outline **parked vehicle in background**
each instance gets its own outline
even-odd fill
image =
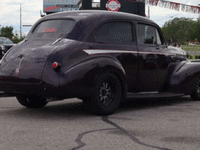
[[[0,91],[4,92],[4,95],[11,96],[16,96],[20,104],[26,107],[43,107],[50,101],[76,97],[83,100],[86,109],[101,115],[107,115],[113,113],[119,106],[122,101],[127,98],[159,97],[172,96],[189,95],[196,100],[200,100],[200,62],[191,62],[187,61],[186,54],[182,49],[167,46],[160,28],[156,23],[144,17],[127,13],[102,11],[73,11],[69,12],[58,13],[46,16],[39,20],[32,28],[24,41],[16,45],[6,54],[2,60],[0,70]]]
[[[0,37],[0,60],[6,52],[12,47],[15,45],[9,38],[5,37]]]

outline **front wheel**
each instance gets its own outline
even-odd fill
[[[194,100],[200,100],[200,78],[199,76],[196,80],[195,88],[193,92],[191,93],[190,97]]]
[[[120,104],[122,96],[122,87],[118,77],[113,74],[109,73],[105,73],[105,74],[100,75],[96,81],[96,85],[95,86],[93,95],[91,99],[84,101],[84,103],[86,107],[86,109],[88,109],[94,113],[100,115],[109,115],[113,113],[118,107]]]
[[[45,106],[48,102],[47,103],[46,98],[42,98],[37,96],[31,96],[19,95],[16,97],[19,103],[24,106],[28,108],[41,108]]]

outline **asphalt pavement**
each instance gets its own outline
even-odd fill
[[[27,109],[20,105],[14,97],[9,98],[1,98],[0,103],[0,150],[196,150],[200,149],[200,101],[192,101],[189,97],[173,98],[145,99],[129,100],[120,107],[115,114],[108,116],[95,116],[85,111],[81,100],[76,99],[72,99],[50,103],[42,109]]]

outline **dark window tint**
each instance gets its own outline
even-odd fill
[[[120,43],[131,43],[133,40],[132,31],[132,27],[131,23],[125,22],[111,22],[113,23],[108,23],[101,25],[97,32],[95,36],[95,40],[98,42],[103,42]]]
[[[45,21],[39,24],[34,31],[34,33],[62,33],[66,34],[70,32],[71,32],[72,28],[73,29],[75,22],[71,20],[48,20],[50,21]]]
[[[142,24],[138,24],[137,27],[137,42],[140,44],[162,44],[161,41],[160,36],[158,31],[155,27],[147,25]]]

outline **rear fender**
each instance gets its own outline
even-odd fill
[[[107,57],[103,56],[105,57],[94,57],[78,64],[65,71],[61,79],[60,80],[60,86],[63,92],[69,90],[71,91],[69,92],[73,94],[76,96],[83,97],[88,97],[93,91],[95,84],[96,79],[99,75],[103,73],[108,72],[115,74],[120,80],[122,84],[123,89],[125,89],[125,72],[122,66],[117,59],[111,57]]]

